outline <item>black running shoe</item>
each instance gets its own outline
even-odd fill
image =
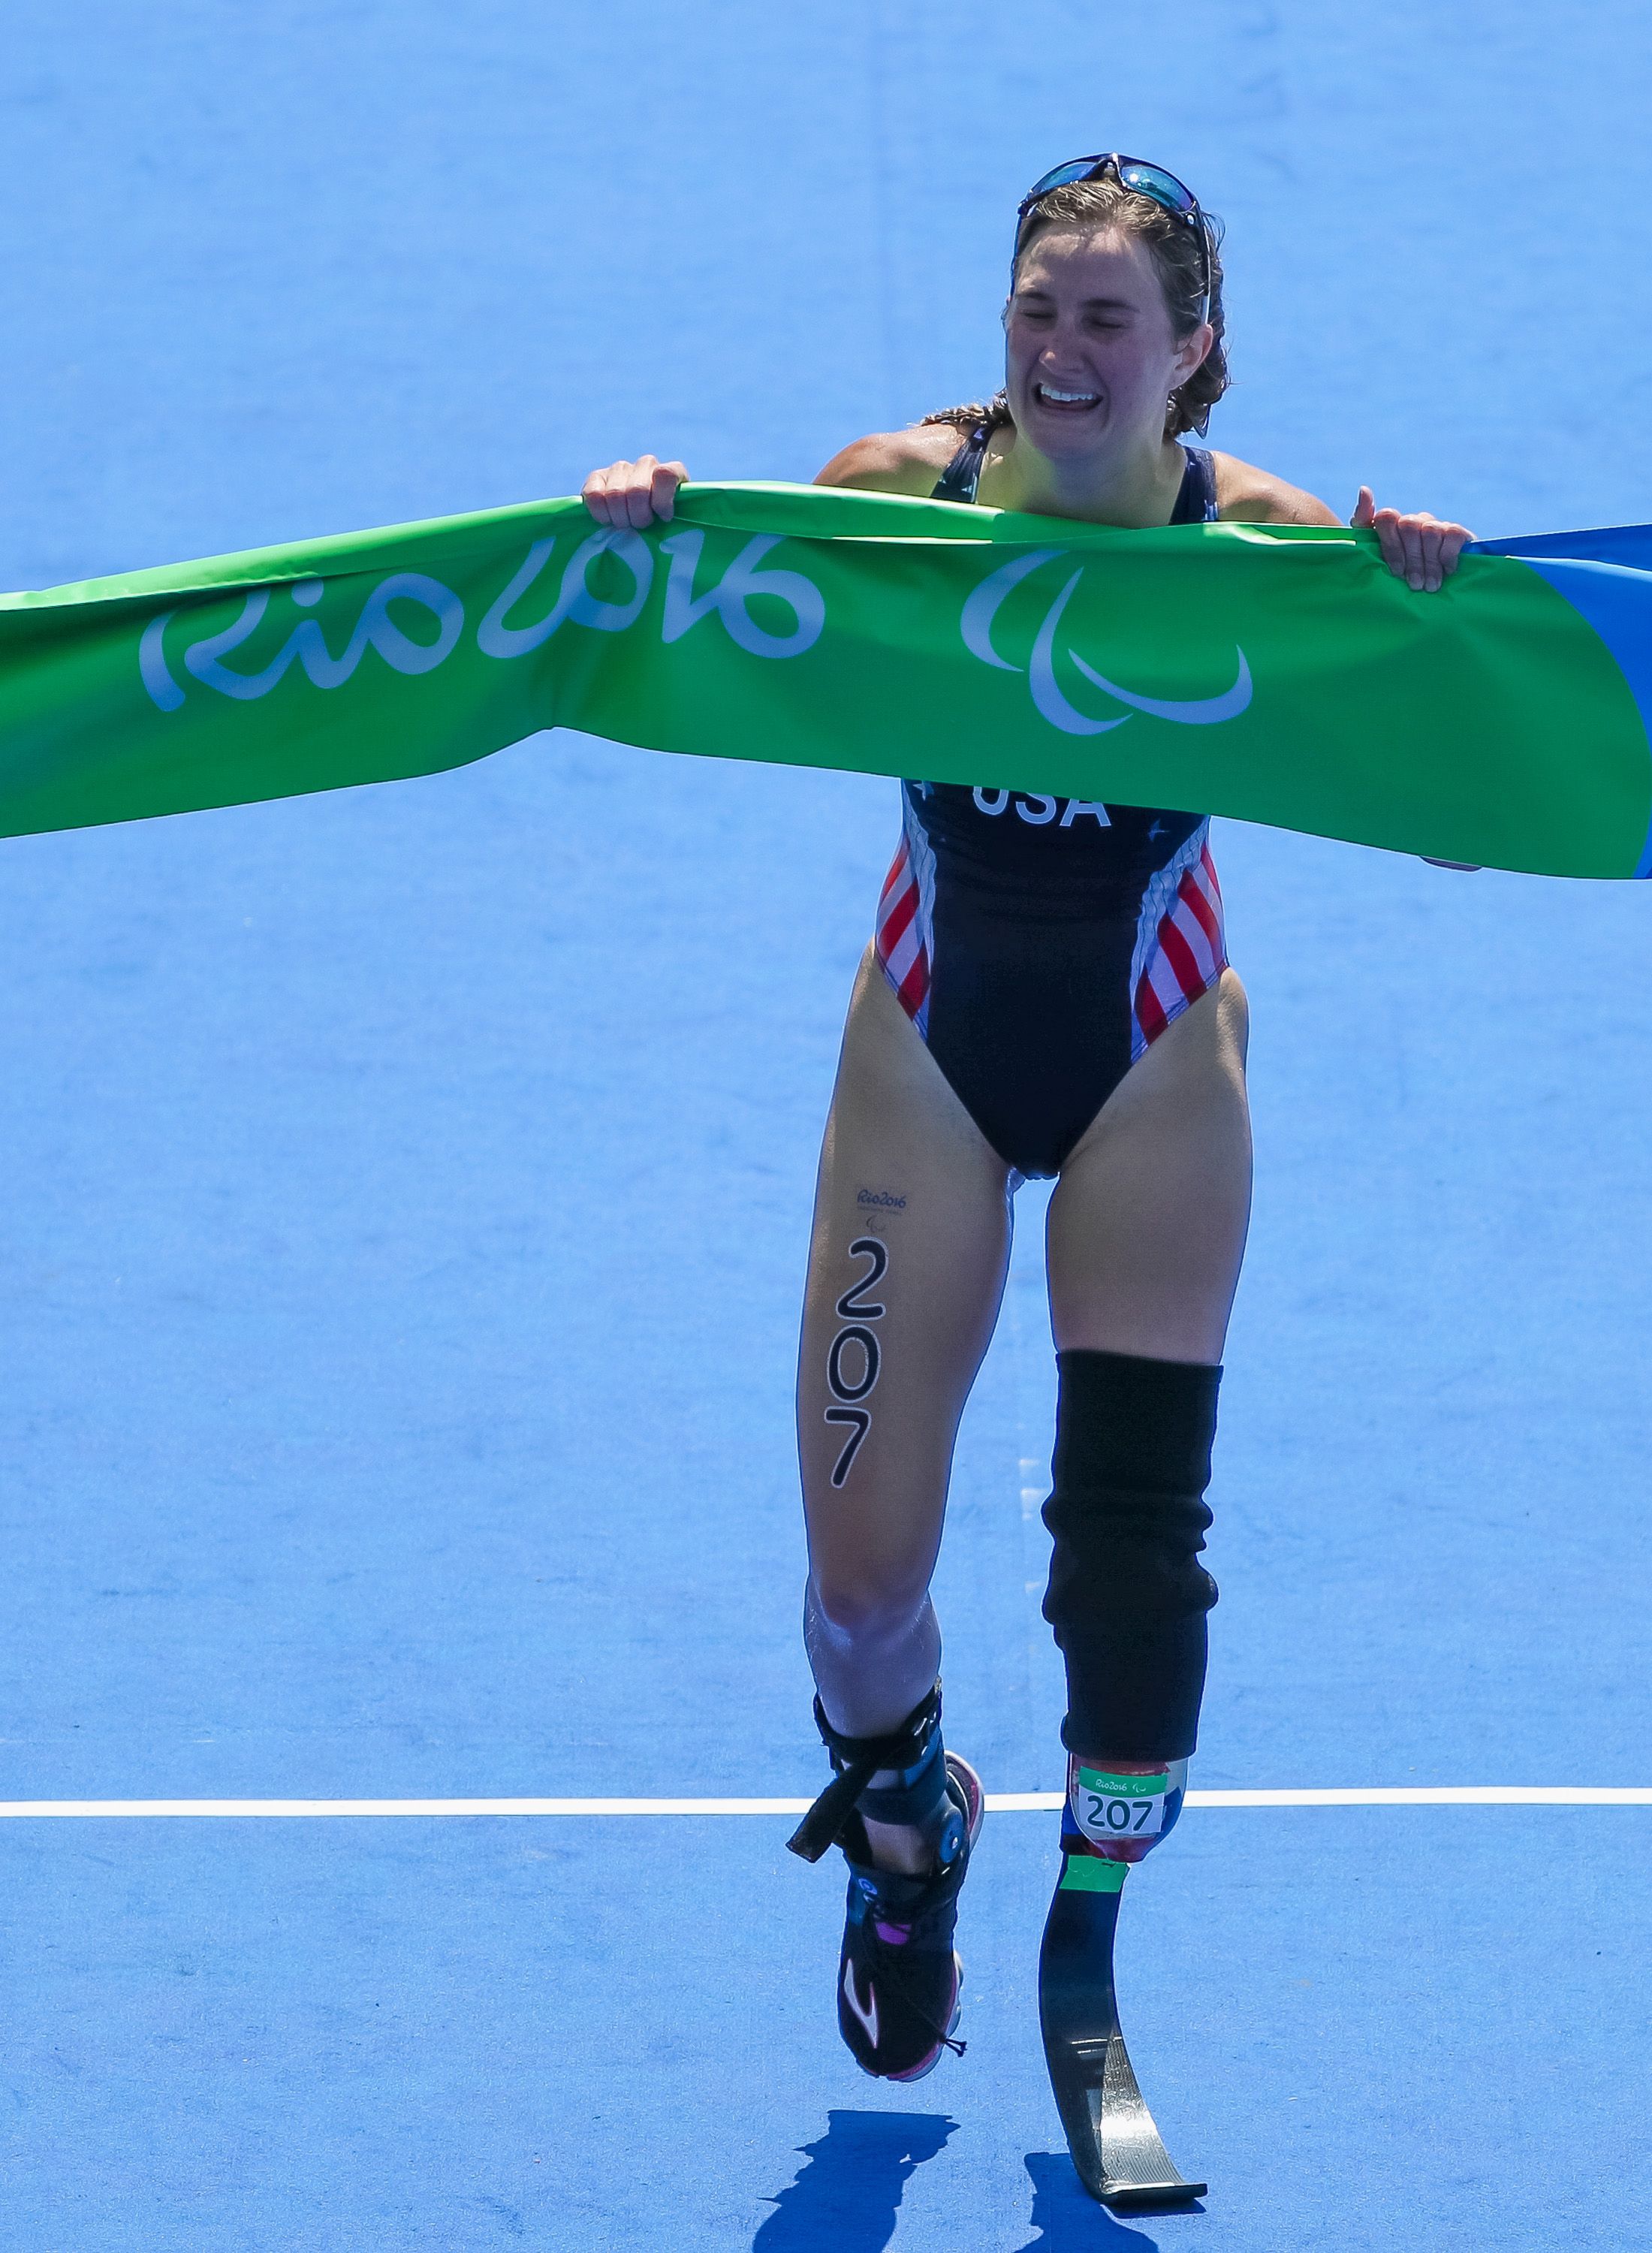
[[[952,2037],[958,2017],[963,1965],[953,1947],[958,1898],[985,1810],[980,1780],[968,1763],[949,1751],[945,1755],[947,1794],[960,1818],[944,1833],[943,1847],[956,1843],[948,1865],[926,1877],[906,1876],[872,1866],[863,1824],[852,1816],[840,1839],[850,1868],[846,1927],[839,1974],[838,2015],[843,2039],[862,2069],[872,2075],[905,2083],[931,2072],[947,2048],[961,2055],[966,2045]]]

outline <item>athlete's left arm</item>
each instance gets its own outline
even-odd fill
[[[1438,519],[1430,513],[1377,509],[1371,488],[1362,485],[1350,522],[1354,527],[1376,530],[1385,563],[1415,591],[1437,591],[1455,569],[1462,547],[1474,536],[1464,525]],[[1333,511],[1314,496],[1248,464],[1219,453],[1216,455],[1219,516],[1223,520],[1331,526],[1341,522]]]
[[[1362,487],[1351,522],[1357,528],[1376,528],[1389,568],[1418,591],[1435,591],[1455,568],[1461,547],[1472,535],[1461,525],[1443,523],[1425,513],[1405,515],[1392,510],[1376,511],[1371,488]],[[1335,526],[1341,520],[1317,497],[1234,457],[1216,454],[1218,510],[1222,520]],[[1474,873],[1477,865],[1420,856],[1434,867]]]

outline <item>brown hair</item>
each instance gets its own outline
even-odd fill
[[[1124,189],[1114,178],[1105,176],[1052,189],[1028,211],[1018,233],[1012,272],[1039,229],[1052,226],[1112,227],[1142,241],[1152,257],[1175,336],[1185,337],[1199,325],[1204,269],[1194,229],[1149,198]],[[1228,387],[1222,265],[1218,248],[1220,227],[1205,215],[1210,265],[1210,291],[1208,317],[1216,335],[1211,349],[1199,367],[1169,395],[1165,435],[1174,438],[1189,431],[1205,435],[1211,408]],[[990,401],[968,403],[924,416],[921,426],[947,422],[966,431],[997,429],[1011,420],[1006,394],[1001,389]]]

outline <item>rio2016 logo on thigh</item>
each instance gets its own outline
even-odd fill
[[[854,1459],[872,1425],[871,1410],[863,1405],[876,1385],[882,1361],[877,1338],[869,1324],[881,1319],[887,1310],[883,1303],[868,1300],[866,1294],[880,1283],[889,1266],[889,1252],[880,1239],[863,1235],[849,1245],[850,1259],[869,1259],[870,1268],[836,1301],[835,1314],[842,1326],[834,1336],[827,1355],[826,1378],[834,1403],[823,1412],[826,1425],[848,1427],[848,1436],[830,1477],[833,1487],[843,1487]]]

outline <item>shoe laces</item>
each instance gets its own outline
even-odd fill
[[[882,1977],[887,1988],[892,1989],[910,2012],[947,2048],[958,2056],[965,2054],[967,2044],[938,2024],[914,1994],[905,1969],[910,1959],[905,1953],[917,1926],[934,1915],[934,1904],[925,1904],[910,1918],[882,1913],[882,1904],[875,1898],[868,1905],[863,1928],[878,1964],[873,1977]]]

